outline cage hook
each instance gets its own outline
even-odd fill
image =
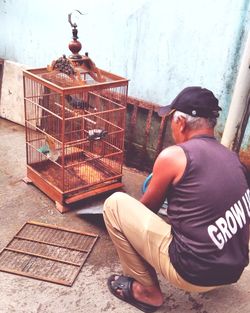
[[[85,13],[81,13],[79,10],[74,10],[74,11],[68,14],[68,21],[70,24],[72,28],[76,28],[77,26],[77,24],[72,22],[72,15],[74,12],[75,11],[82,15],[85,15]]]

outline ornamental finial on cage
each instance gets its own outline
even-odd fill
[[[68,16],[68,21],[70,24],[72,28],[72,33],[73,37],[71,38],[74,40],[70,41],[70,42],[68,46],[70,51],[72,52],[72,55],[68,58],[75,60],[81,60],[82,58],[82,57],[79,53],[82,47],[81,42],[77,40],[78,38],[78,34],[77,25],[76,23],[72,23],[71,16],[72,18],[72,13],[69,13]],[[75,10],[80,14],[83,15],[79,10]]]
[[[82,85],[87,83],[88,75],[96,82],[104,82],[105,80],[104,76],[101,73],[100,69],[96,67],[95,63],[92,60],[89,56],[87,51],[84,55],[80,55],[79,53],[82,47],[81,43],[77,40],[78,36],[77,24],[72,22],[71,16],[73,16],[71,12],[68,16],[68,21],[72,28],[73,40],[69,44],[69,48],[72,53],[68,58],[64,55],[56,60],[52,61],[51,65],[47,65],[47,69],[52,75],[57,76],[61,74],[65,74],[67,76],[60,76],[60,79],[65,79],[69,78],[73,85],[78,84]],[[50,77],[51,80],[56,79],[56,77]],[[83,15],[79,10],[74,10]]]

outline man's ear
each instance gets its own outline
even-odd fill
[[[180,131],[183,133],[186,129],[186,119],[184,117],[180,117],[179,121],[180,125]]]

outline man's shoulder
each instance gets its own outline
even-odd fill
[[[181,157],[185,157],[185,155],[184,151],[182,147],[178,145],[173,145],[168,147],[164,149],[163,149],[159,155],[160,157],[165,158],[172,158]]]
[[[157,159],[157,162],[162,164],[163,166],[167,164],[169,166],[176,166],[181,168],[186,166],[186,155],[184,151],[181,146],[176,145],[172,145],[174,146],[170,146],[162,150]]]
[[[154,168],[157,173],[161,173],[161,175],[171,176],[171,181],[172,183],[176,183],[184,173],[187,163],[187,159],[184,151],[181,147],[177,145],[173,145],[164,149],[159,155],[155,163],[155,164]]]

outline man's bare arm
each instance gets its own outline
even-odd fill
[[[175,184],[182,176],[184,172],[186,165],[186,157],[184,152],[181,147],[176,146],[172,146],[165,149],[160,153],[155,162],[153,169],[153,173],[152,178],[147,189],[145,193],[142,197],[140,201],[155,213],[159,211],[166,197],[166,193],[168,188],[170,184]]]

